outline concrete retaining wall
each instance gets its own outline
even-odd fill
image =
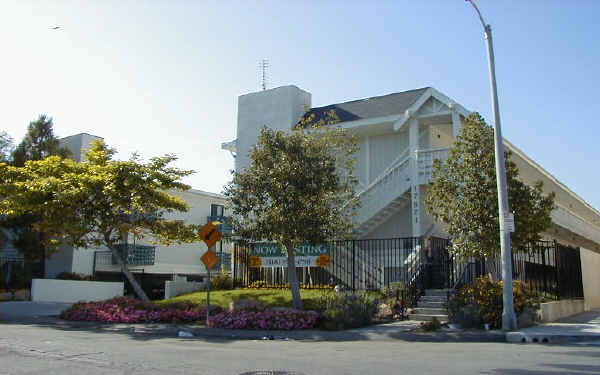
[[[582,278],[585,302],[585,310],[597,309],[600,308],[600,254],[581,247],[580,257],[581,255]]]
[[[205,288],[206,284],[205,282],[190,282],[182,280],[176,281],[165,281],[165,299],[171,298],[183,294],[206,289]]]
[[[584,299],[579,299],[577,300],[563,300],[545,303],[540,304],[540,318],[542,322],[552,322],[562,318],[577,314],[584,312]]]
[[[105,282],[64,280],[44,279],[32,279],[31,300],[39,302],[62,302],[69,303],[81,301],[98,301],[124,295],[124,282]]]

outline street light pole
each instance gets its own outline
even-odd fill
[[[505,220],[509,215],[508,194],[507,189],[505,165],[504,151],[497,91],[493,45],[491,25],[487,24],[484,20],[475,0],[465,0],[470,2],[475,9],[483,26],[487,45],[488,55],[488,62],[494,120],[495,161],[496,171],[498,197],[502,272],[503,288],[503,300],[502,329],[506,331],[515,330],[517,325],[514,309],[512,283],[512,267],[511,244],[510,233],[505,224]]]

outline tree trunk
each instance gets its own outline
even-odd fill
[[[296,271],[295,254],[295,250],[290,248],[286,246],[288,255],[287,257],[288,269],[288,276],[291,290],[293,299],[293,309],[303,310],[303,305],[300,293],[300,289]]]
[[[112,246],[107,246],[115,257],[121,268],[121,271],[126,277],[132,286],[137,297],[143,301],[146,302],[150,301],[148,297],[139,284],[132,273],[131,273],[127,267],[127,264],[123,260],[121,256],[116,249]]]

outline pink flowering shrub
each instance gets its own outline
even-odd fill
[[[258,312],[235,310],[233,311],[220,313],[209,318],[209,327],[232,329],[280,330],[310,329],[315,326],[319,316],[316,312],[310,311],[280,310],[267,310]]]
[[[190,322],[204,319],[206,312],[205,307],[191,303],[183,302],[163,306],[150,302],[143,302],[136,299],[125,297],[118,297],[108,300],[96,302],[80,302],[75,304],[71,307],[60,314],[61,319],[77,321],[91,321],[109,323],[149,323],[160,322],[177,323]],[[213,314],[222,311],[219,307],[213,306],[211,312]]]

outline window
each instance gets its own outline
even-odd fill
[[[215,217],[222,217],[224,214],[224,207],[223,205],[215,204],[211,204],[211,216]]]

